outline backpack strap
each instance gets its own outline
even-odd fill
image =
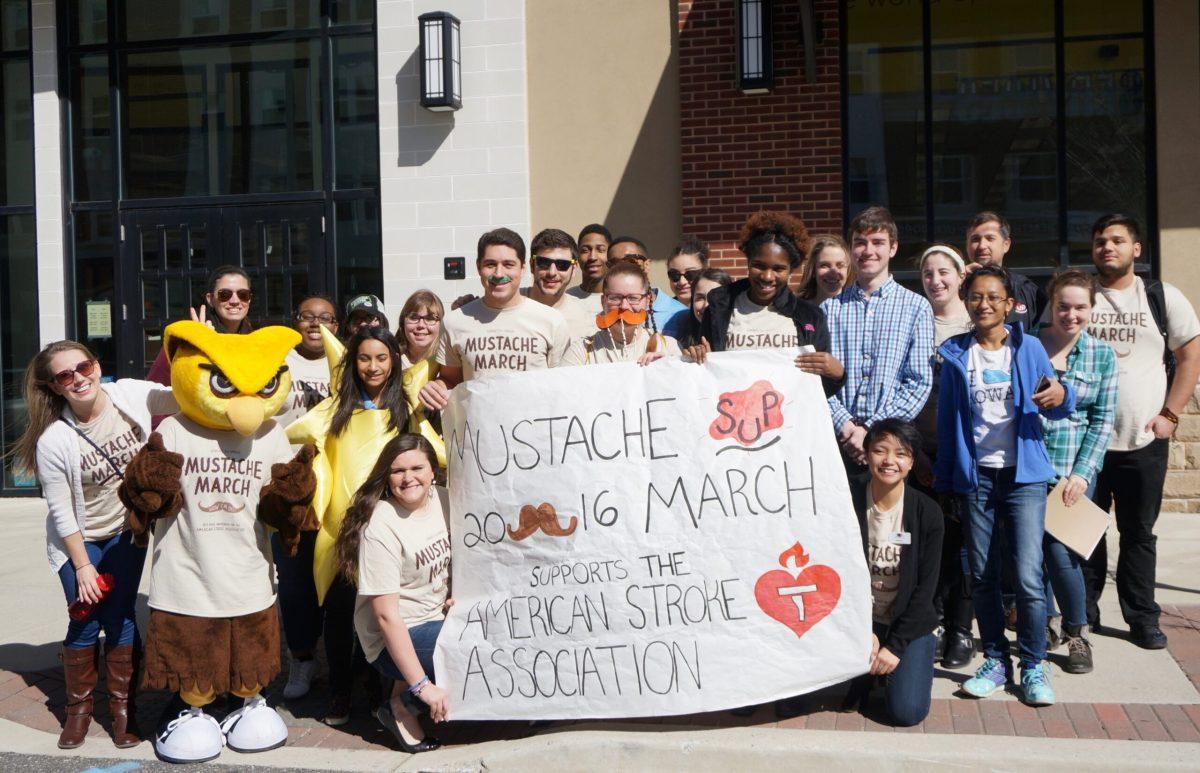
[[[1169,390],[1173,380],[1176,368],[1176,358],[1169,345],[1167,322],[1167,312],[1164,287],[1160,281],[1153,279],[1147,279],[1143,282],[1152,317],[1162,337],[1164,346],[1163,361],[1166,372]]]

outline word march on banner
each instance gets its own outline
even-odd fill
[[[664,359],[644,368],[628,363],[489,375],[457,387],[443,418],[450,462],[453,605],[434,655],[438,682],[449,690],[455,719],[531,719],[652,716],[726,709],[809,692],[865,672],[870,654],[870,589],[858,527],[819,377],[798,371],[786,351],[714,353],[704,365]]]

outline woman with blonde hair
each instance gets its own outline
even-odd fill
[[[801,275],[800,284],[797,295],[818,305],[827,299],[838,295],[848,286],[855,281],[856,275],[855,263],[851,258],[849,248],[844,239],[836,234],[818,234],[810,237],[810,244],[806,260]]]
[[[127,464],[148,440],[152,415],[172,413],[179,409],[169,387],[146,381],[127,379],[101,384],[101,367],[94,354],[82,343],[66,340],[48,344],[26,367],[23,392],[29,421],[12,452],[18,464],[37,476],[47,507],[47,551],[52,569],[59,575],[68,605],[83,604],[72,610],[62,650],[66,698],[66,721],[57,745],[62,749],[81,746],[90,724],[96,683],[99,633],[105,632],[104,659],[114,744],[123,749],[140,743],[135,720],[134,697],[137,657],[140,647],[134,607],[147,548],[135,545],[126,525],[126,507],[116,494]]]
[[[442,323],[445,313],[444,305],[438,296],[429,290],[423,289],[415,292],[407,299],[401,311],[400,319],[403,335],[402,347],[403,389],[410,413],[408,431],[424,436],[433,447],[442,471],[446,466],[445,446],[441,434],[440,411],[428,415],[419,399],[420,390],[428,383],[437,378],[439,371],[436,355],[439,341],[442,334]]]

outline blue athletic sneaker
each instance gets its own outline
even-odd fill
[[[977,671],[974,676],[964,682],[962,686],[963,691],[971,697],[986,698],[1005,685],[1008,680],[1008,665],[1005,661],[995,658],[988,657]]]
[[[1047,706],[1055,704],[1055,695],[1050,683],[1048,667],[1043,663],[1022,669],[1021,683],[1024,694],[1024,703],[1033,706]]]

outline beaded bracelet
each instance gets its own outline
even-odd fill
[[[409,692],[413,697],[417,697],[424,687],[430,683],[430,679],[426,676],[409,688]]]

